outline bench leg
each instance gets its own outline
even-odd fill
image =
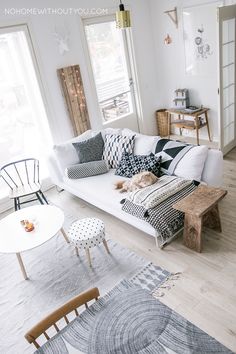
[[[221,223],[219,212],[218,205],[216,205],[204,215],[203,224],[205,226],[216,231],[222,232],[222,228]]]
[[[196,251],[200,253],[202,249],[202,227],[203,221],[202,223],[202,218],[197,217],[186,213],[185,216],[184,228],[184,232],[183,241],[185,246]]]

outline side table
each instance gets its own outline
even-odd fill
[[[182,136],[182,129],[195,130],[196,130],[197,145],[199,145],[199,130],[204,127],[206,126],[207,128],[208,133],[209,141],[211,141],[210,130],[208,119],[208,114],[209,108],[202,108],[197,111],[193,112],[190,112],[185,110],[173,109],[169,109],[166,111],[168,119],[168,136],[170,139],[171,129],[171,125],[173,125],[179,128],[180,129],[180,133]],[[176,120],[171,121],[171,116],[173,115],[178,115],[178,119]],[[193,120],[188,119],[184,119],[185,116],[193,118],[191,119]],[[201,116],[204,116],[204,122],[201,121]]]
[[[228,191],[219,188],[209,187],[204,185],[200,185],[195,191],[185,198],[173,205],[173,208],[185,213],[183,243],[184,241],[185,246],[198,252],[202,252],[202,230],[203,226],[205,226],[220,232],[222,231],[220,218],[218,206],[218,202],[224,198]]]

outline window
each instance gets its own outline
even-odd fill
[[[93,73],[97,94],[99,104],[103,122],[110,121],[134,113],[135,107],[132,86],[133,81],[132,79],[130,65],[126,32],[116,28],[116,24],[114,19],[108,20],[104,18],[104,22],[93,23],[96,19],[85,21],[85,31]]]
[[[46,115],[34,67],[30,49],[27,37],[27,26],[0,30],[0,166],[12,161],[27,157],[35,157],[41,159],[45,152],[51,141]],[[0,197],[6,194],[6,187],[1,180],[0,191]],[[47,173],[45,168],[40,167],[41,177],[46,177]]]

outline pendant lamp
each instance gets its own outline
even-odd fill
[[[119,9],[120,10],[116,12],[116,27],[120,29],[123,29],[131,27],[130,15],[130,11],[126,10],[125,11],[124,5],[121,0],[120,0]]]

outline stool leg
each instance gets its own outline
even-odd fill
[[[103,243],[105,248],[108,254],[110,254],[109,248],[108,247],[107,242],[104,238]]]
[[[89,249],[87,247],[86,252],[89,264],[90,267],[92,267],[91,258]]]
[[[75,247],[77,257],[78,256],[79,258],[79,252],[78,247]]]
[[[67,243],[70,243],[68,237],[65,232],[63,228],[61,228],[61,231]]]

